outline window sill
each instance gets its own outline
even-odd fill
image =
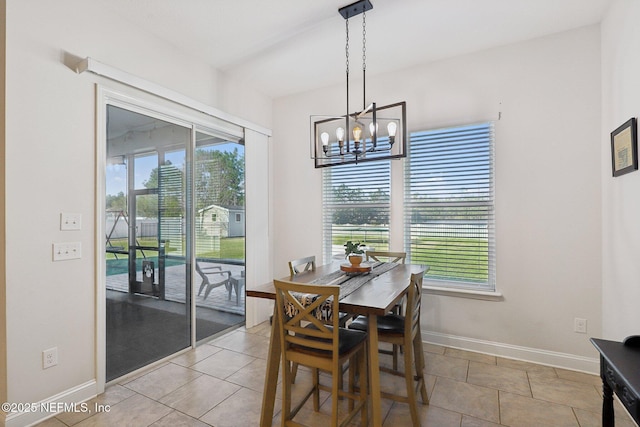
[[[474,290],[439,287],[435,286],[423,286],[423,292],[429,294],[447,296],[493,301],[503,301],[504,299],[503,294],[495,290],[494,292]]]

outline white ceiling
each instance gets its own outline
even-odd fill
[[[326,86],[345,81],[345,22],[337,9],[354,1],[347,0],[101,0],[109,8],[136,26],[205,61],[220,70],[245,80],[269,96],[276,97]],[[417,64],[530,39],[600,22],[612,0],[371,0],[374,8],[366,14],[367,30],[367,71],[369,75],[405,68]],[[351,74],[359,77],[362,58],[362,34],[361,15],[349,20],[351,45]]]

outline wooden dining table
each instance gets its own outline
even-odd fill
[[[365,315],[368,319],[368,327],[370,387],[373,426],[382,426],[380,377],[378,347],[377,316],[382,316],[389,312],[394,306],[407,292],[409,287],[411,274],[429,269],[423,265],[399,264],[393,268],[377,276],[374,272],[369,274],[371,278],[354,291],[339,301],[339,311],[355,315]],[[281,354],[281,339],[280,332],[274,320],[272,325],[264,388],[260,426],[264,427],[271,426],[273,417]],[[336,261],[329,264],[320,266],[314,271],[305,272],[294,277],[286,277],[281,279],[301,283],[308,283],[340,270],[341,262]],[[255,297],[275,300],[275,288],[272,281],[246,290],[247,297]]]

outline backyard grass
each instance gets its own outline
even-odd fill
[[[470,281],[484,283],[488,282],[488,240],[480,238],[459,238],[455,239],[439,238],[425,238],[412,241],[411,246],[411,262],[428,265],[430,269],[426,276],[434,278],[458,281]]]
[[[425,237],[411,241],[411,263],[424,264],[430,267],[427,276],[431,278],[455,281],[469,281],[483,283],[488,282],[488,240],[484,238],[469,238]],[[343,230],[334,231],[331,243],[335,246],[343,246],[346,241],[360,242],[381,251],[389,250],[388,241],[388,234],[385,229],[365,230],[361,229]]]

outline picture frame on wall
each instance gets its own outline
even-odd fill
[[[620,126],[611,133],[612,167],[613,178],[633,171],[638,169],[637,138],[637,127],[636,118],[632,118]]]

